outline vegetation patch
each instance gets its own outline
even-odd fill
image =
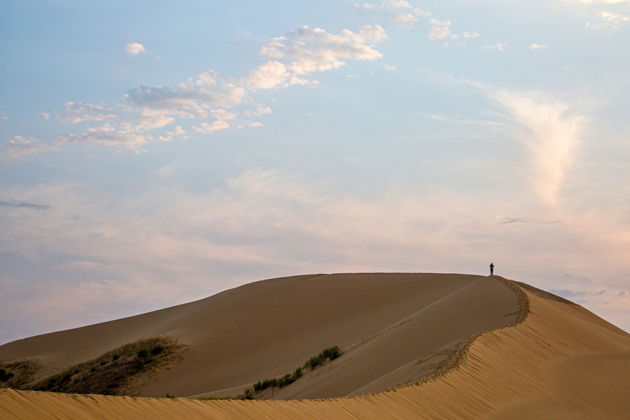
[[[27,387],[34,390],[73,393],[90,393],[108,395],[118,395],[129,394],[131,381],[139,375],[148,372],[173,360],[180,355],[185,346],[179,344],[170,338],[162,337],[154,337],[127,344],[106,353],[95,359],[72,366],[64,371],[44,379]]]
[[[303,369],[308,369],[313,370],[323,365],[328,362],[336,359],[344,353],[339,346],[336,346],[325,349],[317,355],[310,358],[303,366],[296,369],[291,373],[288,373],[280,377],[262,380],[254,384],[253,387],[246,389],[244,393],[241,397],[243,399],[254,399],[254,395],[261,393],[267,389],[272,388],[282,388],[287,386],[300,379],[303,375]]]
[[[37,361],[31,360],[25,360],[23,361],[19,361],[8,363],[4,363],[0,362],[0,388],[6,387],[20,389],[25,387],[31,382],[34,375],[40,368],[41,366]]]
[[[324,364],[328,361],[331,361],[339,357],[342,353],[341,349],[337,346],[325,349],[318,355],[311,358],[305,363],[304,367],[312,370]]]

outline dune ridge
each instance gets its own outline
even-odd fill
[[[626,418],[630,405],[625,393],[630,387],[630,336],[581,307],[523,284],[509,283],[527,299],[529,309],[519,323],[484,333],[474,339],[449,370],[425,382],[361,396],[314,400],[276,401],[209,401],[124,397],[84,396],[26,391],[0,390],[0,414],[9,418],[100,418],[104,417],[135,418],[154,418],[167,413],[170,418],[369,418],[571,418]]]

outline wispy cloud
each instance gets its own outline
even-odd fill
[[[484,49],[486,49],[498,51],[504,51],[508,48],[508,44],[506,43],[494,43],[496,44],[484,45],[481,47]]]
[[[0,160],[11,161],[18,160],[26,156],[56,149],[56,147],[50,146],[43,143],[37,138],[33,137],[25,137],[17,135],[11,139],[1,144],[0,145]]]
[[[574,160],[580,143],[585,122],[585,117],[573,110],[570,103],[555,100],[538,93],[500,91],[493,95],[494,99],[506,109],[510,117],[515,124],[523,129],[519,137],[530,152],[532,167],[530,174],[535,190],[546,203],[553,205],[557,204],[559,191]]]
[[[598,11],[597,16],[598,14],[599,21],[594,23],[590,21],[586,23],[586,27],[593,29],[611,29],[615,30],[620,29],[622,24],[626,22],[630,22],[630,17],[619,13],[615,13],[608,11]]]
[[[528,46],[528,47],[530,50],[535,51],[544,49],[548,48],[548,45],[535,43],[533,43]]]
[[[21,208],[39,210],[46,210],[51,208],[51,206],[42,204],[32,203],[21,201],[10,200],[8,201],[4,200],[0,200],[0,206],[4,207],[17,208]]]

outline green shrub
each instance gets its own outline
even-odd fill
[[[299,367],[292,373],[288,373],[279,378],[266,379],[256,382],[251,389],[245,390],[250,392],[250,397],[254,393],[258,393],[272,387],[282,388],[291,384],[299,379],[303,376],[303,368],[309,368],[312,370],[324,364],[329,360],[333,360],[337,358],[343,353],[339,346],[335,346],[330,348],[325,349],[316,356],[312,357],[305,363],[303,367]]]
[[[46,391],[74,393],[91,393],[108,395],[125,393],[125,388],[134,376],[167,363],[183,350],[184,346],[178,344],[171,339],[163,337],[155,337],[130,343],[108,352],[97,358],[71,367],[62,372],[42,380],[28,387],[32,389]]]

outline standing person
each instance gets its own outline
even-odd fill
[[[490,267],[489,265],[490,269],[490,276],[493,276],[494,269],[494,265],[491,261]]]

